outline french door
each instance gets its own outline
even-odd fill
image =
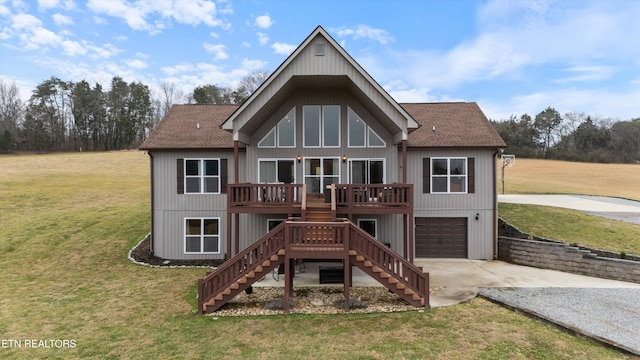
[[[340,179],[340,165],[338,157],[324,157],[320,158],[305,158],[304,176],[304,180],[307,187],[307,193],[314,194],[322,194],[327,186],[335,183],[339,183]]]

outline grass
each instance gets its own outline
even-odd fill
[[[513,167],[505,167],[505,186],[507,194],[580,194],[619,197],[640,201],[640,187],[637,182],[640,177],[640,164],[602,164],[530,159],[518,159]],[[499,215],[508,222],[524,232],[532,235],[598,249],[635,254],[640,254],[640,226],[628,223],[585,214],[583,212],[553,207],[500,203],[499,208]],[[503,186],[499,182],[499,191]]]
[[[149,159],[142,152],[126,152],[14,156],[0,156],[0,330],[0,340],[51,339],[74,339],[77,345],[74,349],[39,348],[35,349],[0,347],[0,359],[41,358],[95,358],[104,359],[210,358],[233,359],[242,357],[263,359],[282,358],[370,359],[395,358],[512,359],[550,358],[569,359],[618,359],[626,356],[603,346],[569,335],[549,326],[481,299],[452,307],[407,313],[335,316],[303,315],[235,318],[195,317],[195,281],[205,273],[202,269],[155,269],[129,263],[125,255],[149,230]]]
[[[502,218],[525,233],[545,238],[588,247],[616,252],[624,252],[628,254],[640,254],[640,226],[620,221],[589,215],[584,212],[554,207],[503,203],[499,203],[499,213]]]
[[[640,177],[640,164],[601,164],[532,159],[517,159],[514,166],[505,168],[505,193],[510,194],[576,194],[610,196],[632,199],[640,201],[640,189],[638,185]],[[502,194],[501,170],[498,170],[498,190]]]

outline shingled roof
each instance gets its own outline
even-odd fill
[[[421,126],[409,134],[407,146],[412,147],[443,148],[501,148],[506,147],[506,143],[502,139],[475,102],[450,102],[448,103],[422,103],[400,104]]]
[[[173,105],[164,117],[141,146],[142,150],[206,149],[233,148],[232,134],[221,129],[220,125],[237,109],[237,105],[190,104],[189,104],[184,105]]]
[[[400,104],[421,126],[409,134],[407,147],[423,148],[499,148],[507,146],[482,112],[476,103],[457,102],[455,103],[434,103]],[[233,149],[233,142],[231,133],[221,129],[221,124],[239,107],[235,105],[190,105],[173,105],[165,116],[141,147],[142,150],[216,149]]]

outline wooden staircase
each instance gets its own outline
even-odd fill
[[[344,259],[348,266],[356,266],[413,306],[418,307],[429,307],[429,275],[423,271],[346,219],[341,221],[327,221],[329,211],[310,208],[307,213],[306,221],[285,221],[242,252],[227,261],[198,282],[198,315],[215,311],[281,264],[304,255],[329,256],[336,259]],[[348,285],[345,281],[345,296],[348,296]],[[285,295],[285,310],[288,310],[288,300]],[[292,291],[292,284],[286,285],[291,287],[285,293]],[[345,307],[348,311],[348,300],[346,299]]]

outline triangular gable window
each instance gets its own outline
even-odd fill
[[[386,145],[385,141],[372,129],[370,127],[368,130],[368,146],[371,147],[385,147]]]
[[[267,148],[271,148],[275,147],[276,139],[276,129],[275,127],[258,143],[258,147]]]
[[[348,110],[348,146],[353,148],[364,147],[385,147],[386,143],[379,135],[360,118],[350,107]]]
[[[263,137],[258,144],[258,147],[265,148],[272,148],[276,147],[276,141],[277,143],[277,147],[284,148],[295,148],[295,107],[294,107],[284,116],[282,120]]]

